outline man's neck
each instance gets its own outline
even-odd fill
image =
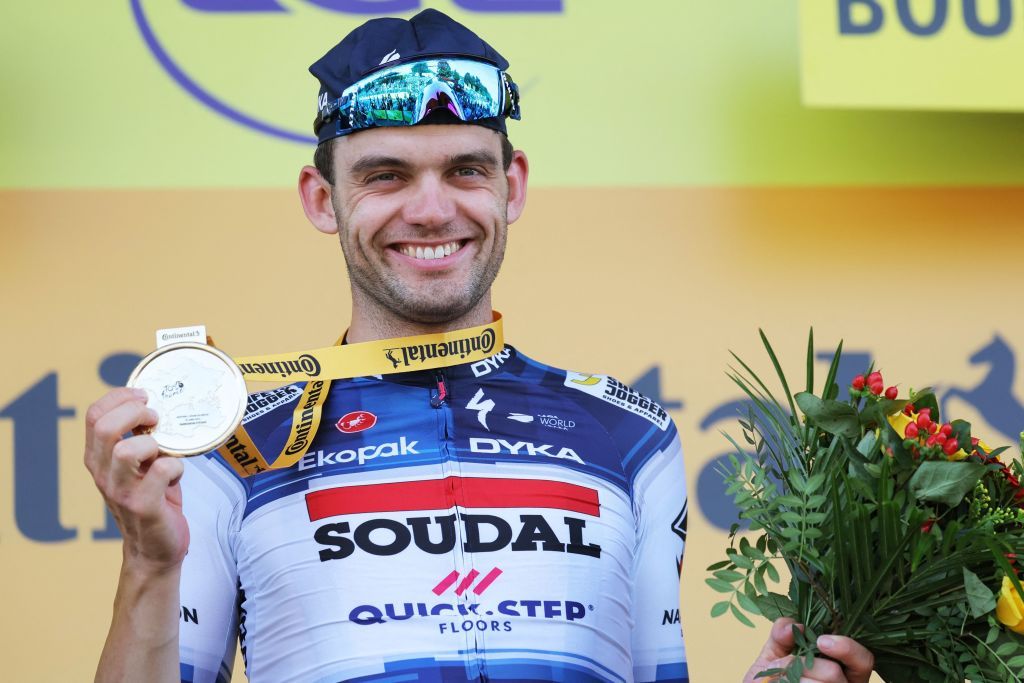
[[[489,296],[485,296],[473,309],[464,315],[452,320],[436,323],[422,323],[401,318],[388,311],[376,310],[369,312],[354,303],[351,323],[346,334],[346,342],[355,343],[393,338],[445,332],[493,323],[493,316]]]

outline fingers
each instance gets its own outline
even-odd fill
[[[145,390],[122,387],[110,391],[90,406],[86,413],[86,422],[87,432],[91,432],[100,418],[118,406],[129,401],[139,401],[145,404],[148,396]]]
[[[119,440],[112,448],[109,469],[109,476],[114,489],[117,490],[132,486],[136,482],[143,479],[151,467],[158,459],[159,452],[156,440],[149,434]]]
[[[839,661],[846,668],[846,679],[851,683],[867,683],[874,668],[874,658],[872,653],[855,640],[842,636],[827,635],[819,637],[817,644],[820,651],[827,656]]]
[[[800,679],[800,683],[850,683],[844,672],[842,667],[837,663],[833,661],[819,657],[815,659],[814,665],[810,670],[806,671]]]
[[[773,624],[768,638],[761,652],[759,659],[766,661],[775,660],[790,655],[795,645],[792,630],[794,619],[783,617],[776,620]]]
[[[86,450],[86,463],[92,471],[104,468],[116,444],[122,440],[122,435],[138,427],[154,426],[158,419],[157,413],[137,399],[128,399],[115,404],[93,420],[91,428],[87,433]]]
[[[168,489],[175,486],[183,474],[185,465],[182,458],[166,457],[156,457],[149,466],[139,486],[139,495],[145,500],[160,500],[168,493]],[[180,489],[175,489],[173,502],[179,507],[181,506],[181,494]]]
[[[785,668],[792,660],[791,652],[794,646],[794,639],[792,633],[792,627],[794,620],[787,618],[780,618],[774,622],[768,638],[761,652],[748,671],[744,679],[744,683],[760,683],[764,681],[777,680],[777,677],[771,679],[755,678],[757,674],[768,669],[777,668]]]
[[[870,651],[854,640],[843,636],[826,635],[818,638],[817,645],[823,657],[816,657],[814,666],[801,677],[801,683],[868,683],[874,667],[874,658]],[[795,645],[793,634],[794,619],[780,618],[773,623],[769,637],[755,663],[748,673],[745,681],[754,680],[752,675],[771,668],[786,668],[793,659],[791,654]],[[795,625],[802,630],[802,625]]]

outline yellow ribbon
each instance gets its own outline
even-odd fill
[[[307,381],[306,386],[294,411],[290,433],[278,457],[271,464],[265,459],[243,426],[239,425],[231,439],[217,451],[244,478],[269,469],[289,468],[304,456],[319,427],[323,410],[332,380],[371,375],[381,375],[435,369],[479,361],[490,357],[501,351],[504,345],[501,315],[494,311],[494,321],[489,324],[447,332],[342,345],[300,352],[234,358],[247,381]]]

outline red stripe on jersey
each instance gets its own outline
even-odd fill
[[[465,508],[545,508],[558,509],[600,517],[599,497],[596,490],[569,483],[529,479],[475,478],[452,476],[442,479],[339,487],[311,492],[305,495],[310,522],[333,516],[351,514],[434,510],[445,510],[457,506]]]

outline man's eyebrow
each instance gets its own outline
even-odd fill
[[[400,158],[383,155],[367,155],[359,159],[348,168],[350,174],[357,175],[376,169],[387,167],[402,170],[408,170],[411,166],[408,162]]]
[[[488,150],[479,150],[470,152],[449,156],[447,160],[448,166],[455,166],[478,165],[494,168],[498,166],[498,161],[496,156]]]

